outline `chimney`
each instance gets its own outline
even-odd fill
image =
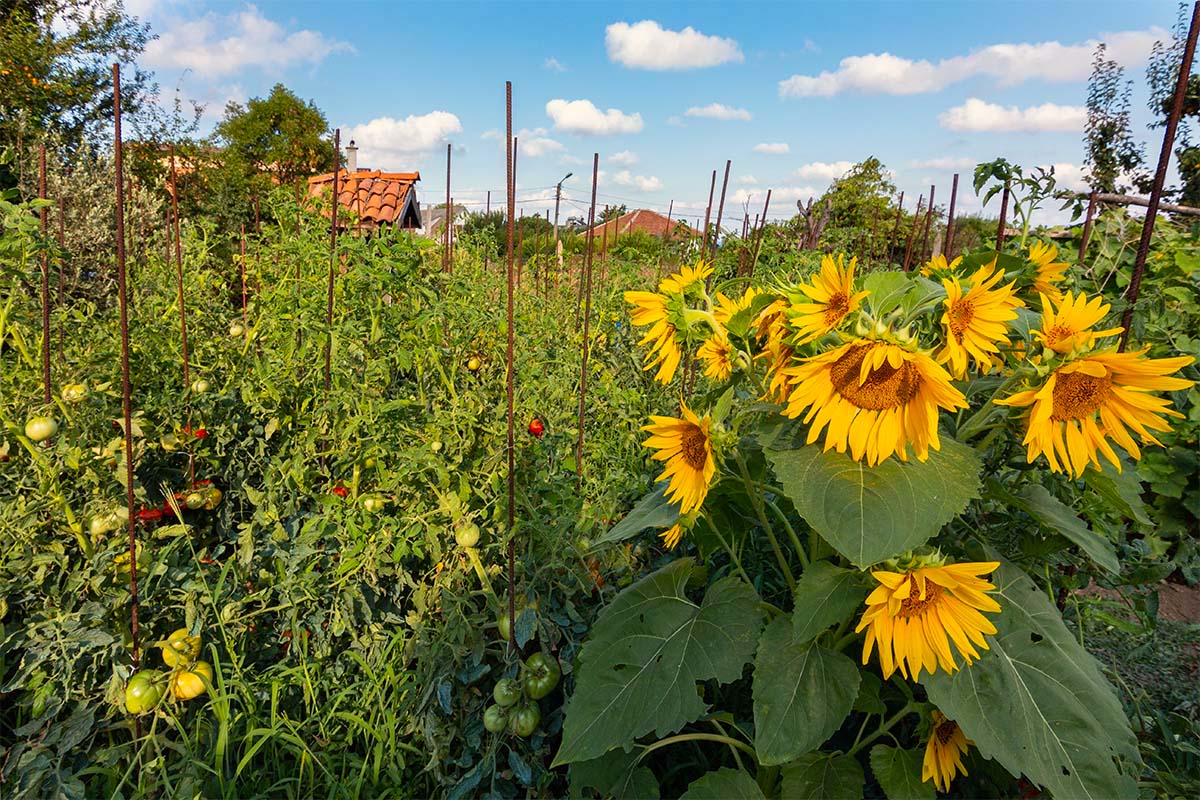
[[[357,155],[358,149],[354,140],[351,140],[349,144],[346,148],[347,168],[350,173],[355,173],[358,171],[357,162]]]

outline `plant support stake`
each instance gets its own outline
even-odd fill
[[[589,347],[592,270],[591,241],[594,235],[595,208],[598,173],[598,153],[594,153],[591,207],[589,211],[588,246],[585,261],[585,278],[586,288],[583,318],[583,334],[581,348],[581,374],[578,422],[578,435],[576,449],[576,462],[577,486],[582,480],[583,449],[585,432],[585,412]]]
[[[509,640],[510,652],[516,652],[515,627],[515,555],[514,525],[515,521],[515,450],[514,417],[514,258],[515,170],[515,141],[512,131],[512,81],[506,81],[506,139],[507,183],[506,187],[507,221],[506,227],[507,293],[506,388],[507,430],[507,532],[508,536],[507,559],[508,611],[510,633]]]
[[[946,228],[946,233],[945,244],[943,251],[948,262],[952,258],[952,250],[954,227],[954,220],[959,177],[959,173],[954,173],[952,181],[952,188]]]
[[[327,291],[326,323],[327,329],[324,357],[324,389],[327,400],[331,385],[331,363],[333,331],[332,331],[338,226],[340,129],[335,129],[334,144],[334,152],[335,160],[333,177],[331,216],[330,251]]]
[[[46,248],[48,225],[47,207],[43,205],[39,210],[40,228],[42,238],[40,263],[41,269],[41,301],[42,331],[41,348],[44,402],[48,405],[52,402],[51,383],[49,266],[48,253]],[[40,145],[39,150],[39,198],[43,201],[47,199],[46,174],[46,160],[45,145]]]

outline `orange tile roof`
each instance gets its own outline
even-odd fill
[[[360,170],[355,174],[343,169],[338,172],[339,204],[359,214],[364,222],[395,224],[404,211],[416,181],[420,180],[419,172],[403,173]],[[308,179],[308,196],[314,198],[319,197],[332,186],[334,176],[332,172],[313,176]],[[322,215],[329,216],[329,208],[321,208]]]
[[[642,231],[655,236],[663,237],[668,229],[668,220],[666,216],[650,210],[639,209],[627,213],[616,219],[595,226],[593,236],[602,238],[606,232],[609,237],[614,236],[614,229],[619,236],[636,231]],[[682,219],[674,218],[669,220],[672,238],[684,235],[699,236],[700,232],[685,223]],[[686,234],[679,230],[680,225],[686,230]]]

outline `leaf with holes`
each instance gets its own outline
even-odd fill
[[[787,496],[791,499],[798,513],[837,551],[859,567],[867,567],[925,543],[978,496],[981,465],[973,449],[942,436],[940,451],[930,450],[927,462],[912,461],[905,463],[891,458],[873,468],[834,451],[824,452],[814,444],[791,450],[765,450],[768,458]]]
[[[724,768],[706,774],[692,783],[681,797],[681,800],[765,800],[764,794],[754,779],[744,771],[731,768]]]
[[[783,767],[781,797],[791,800],[826,800],[863,797],[865,779],[861,764],[853,757],[819,752],[806,754]]]
[[[932,782],[922,782],[923,753],[918,750],[907,750],[878,744],[870,752],[870,763],[873,774],[889,800],[935,800],[935,789]]]
[[[650,732],[661,737],[702,716],[708,707],[695,688],[698,681],[728,682],[739,677],[754,651],[763,620],[755,590],[736,577],[727,577],[710,586],[699,606],[685,595],[688,582],[704,573],[691,558],[681,558],[627,588],[601,613],[579,655],[575,690],[565,709],[562,744],[555,758],[554,766],[595,758]]]
[[[755,746],[759,762],[766,766],[781,764],[818,747],[838,729],[849,713],[856,696],[860,680],[859,669],[846,655],[809,643],[794,641],[792,620],[782,615],[769,624],[761,637],[756,660],[753,686]]]
[[[931,701],[958,724],[984,757],[994,759],[1014,774],[1022,774],[1060,798],[1136,798],[1136,779],[1141,767],[1137,744],[1118,698],[1094,658],[1078,644],[1047,597],[1019,568],[1004,562],[993,576],[1002,613],[991,617],[999,632],[989,639],[990,648],[979,661],[951,675],[941,671],[921,679]]]

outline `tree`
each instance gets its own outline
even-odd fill
[[[819,219],[823,214],[825,205],[829,204],[825,246],[856,253],[865,258],[869,247],[872,257],[882,255],[885,248],[884,230],[890,218],[891,198],[896,193],[887,170],[880,160],[874,157],[870,157],[852,167],[842,178],[837,179],[813,206]],[[871,236],[872,225],[876,235]]]
[[[1183,58],[1190,18],[1190,5],[1181,3],[1170,42],[1157,41],[1152,48],[1147,70],[1147,80],[1149,89],[1148,108],[1154,115],[1154,121],[1148,126],[1152,129],[1165,126],[1171,110],[1175,88]],[[1191,124],[1200,117],[1200,79],[1193,64],[1185,95],[1182,115],[1176,132],[1175,153],[1182,184],[1177,196],[1178,201],[1186,205],[1200,205],[1200,149],[1190,143]]]
[[[0,0],[0,147],[15,146],[20,157],[29,144],[52,134],[70,153],[87,140],[97,145],[98,135],[113,118],[111,63],[133,64],[150,39],[149,27],[126,15],[120,0]],[[122,112],[135,116],[155,90],[149,74],[137,68],[122,73]],[[0,188],[16,184],[14,175],[0,170]]]
[[[1085,164],[1090,174],[1093,189],[1100,192],[1122,192],[1128,190],[1130,184],[1142,192],[1147,179],[1144,169],[1144,155],[1142,145],[1134,140],[1130,123],[1130,99],[1133,82],[1123,80],[1125,70],[1113,60],[1106,58],[1106,45],[1102,43],[1097,46],[1093,60],[1093,70],[1088,84],[1087,107],[1087,119],[1084,141],[1086,150]]]
[[[619,218],[627,213],[627,208],[625,204],[617,205],[608,205],[606,204],[602,212],[598,215],[597,224],[601,224],[610,220]]]
[[[304,101],[280,83],[276,84],[267,98],[252,98],[245,106],[231,101],[226,107],[224,117],[214,131],[214,141],[225,148],[225,157],[251,176],[257,175],[268,176],[280,185],[288,185],[319,172],[332,170],[334,161],[331,145],[327,140],[328,123],[324,115],[313,103]]]

